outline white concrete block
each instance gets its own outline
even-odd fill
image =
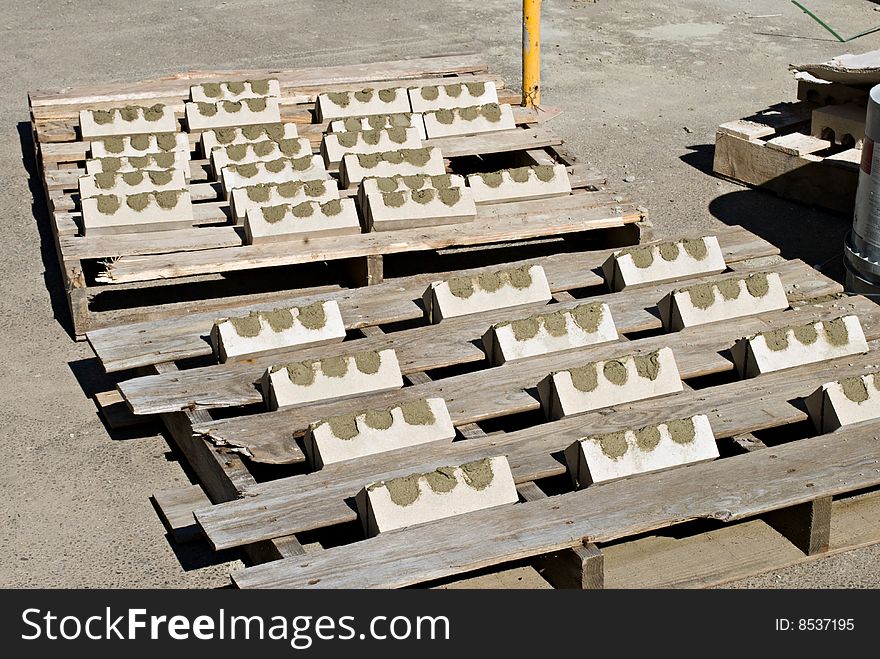
[[[611,291],[620,291],[629,286],[666,281],[689,276],[722,272],[727,268],[716,237],[708,236],[702,238],[678,240],[649,245],[639,245],[614,252],[603,264],[605,280]]]
[[[487,173],[473,174],[467,177],[468,186],[472,188],[476,204],[496,203],[526,199],[533,199],[567,195],[571,193],[570,179],[565,166],[561,164],[555,165],[541,165],[518,168]]]
[[[295,123],[275,123],[273,124],[258,124],[214,129],[202,132],[200,136],[203,154],[207,159],[215,147],[225,147],[242,144],[250,144],[267,141],[278,142],[297,138],[299,134]]]
[[[187,124],[190,132],[194,131],[234,126],[241,126],[255,124],[263,124],[280,123],[281,119],[278,98],[251,98],[240,101],[221,101],[216,103],[196,102],[185,102],[185,109]]]
[[[271,97],[280,98],[281,94],[280,85],[278,79],[263,79],[259,80],[252,80],[206,83],[190,86],[190,97],[193,102],[200,102],[215,103],[221,101],[240,101],[247,98],[254,98]]]
[[[319,122],[350,117],[360,117],[370,115],[406,113],[410,112],[410,105],[407,93],[404,88],[366,88],[355,92],[350,91],[330,92],[319,94],[316,100],[317,117]]]
[[[410,105],[413,112],[427,112],[436,110],[468,107],[498,102],[497,90],[494,81],[481,82],[453,83],[447,85],[415,87],[409,88]]]
[[[506,457],[499,456],[455,466],[441,467],[432,472],[420,473],[368,485],[356,497],[357,507],[366,535],[371,537],[379,533],[498,506],[518,503],[518,496],[513,477]]]
[[[132,106],[118,107],[105,110],[80,110],[79,119],[82,139],[90,139],[96,137],[145,133],[178,133],[178,123],[173,110],[170,106],[156,104],[150,107]]]
[[[350,198],[330,200],[322,204],[314,201],[306,201],[296,205],[285,204],[251,209],[247,211],[244,225],[247,244],[254,244],[278,241],[293,238],[346,235],[361,233],[360,221],[354,200]]]
[[[190,194],[188,190],[168,190],[159,192],[147,192],[126,196],[120,196],[104,194],[81,200],[83,224],[85,235],[142,231],[150,231],[183,228],[191,228],[194,221]]]
[[[550,301],[552,296],[544,270],[537,265],[493,271],[476,276],[457,277],[444,281],[432,282],[426,290],[422,297],[429,322],[438,323],[444,318],[459,316],[492,310]]]
[[[611,359],[589,363],[579,367],[552,373],[539,383],[538,392],[542,406],[548,418],[554,420],[581,413],[621,404],[682,391],[683,386],[672,350],[666,346],[655,352],[642,355],[630,354]]]
[[[343,119],[337,119],[330,122],[329,127],[330,132],[337,133],[356,131],[375,130],[389,128],[415,128],[418,132],[421,139],[426,139],[423,119],[421,114],[408,112],[401,113],[374,115],[359,117],[350,117]]]
[[[303,347],[342,341],[345,337],[346,331],[337,302],[330,300],[303,306],[286,307],[263,311],[254,311],[242,316],[221,318],[216,321],[211,332],[211,342],[219,361],[225,362],[230,358],[240,358],[296,346]]]
[[[511,106],[507,104],[497,104],[493,103],[479,106],[439,110],[427,112],[423,115],[426,133],[429,139],[452,136],[467,135],[516,129],[516,125]]]
[[[149,134],[113,136],[92,139],[90,144],[91,158],[98,158],[126,156],[141,156],[160,153],[182,152],[189,159],[190,147],[188,135],[184,133],[162,133],[160,134]]]
[[[564,453],[569,472],[575,487],[580,488],[637,474],[719,458],[719,454],[714,435],[707,416],[698,415],[691,417],[673,420],[636,429],[588,437],[572,444]]]
[[[317,401],[351,397],[359,394],[403,388],[403,379],[394,349],[377,351],[367,351],[316,360],[309,360],[274,366],[268,369],[262,379],[262,389],[264,400],[270,410]]]
[[[378,153],[404,148],[421,148],[422,140],[417,130],[413,128],[392,128],[364,131],[354,131],[342,133],[326,133],[323,139],[321,151],[326,167],[337,166],[346,153],[359,153],[363,154]]]
[[[283,158],[266,162],[249,163],[244,165],[228,165],[221,170],[220,177],[227,198],[233,189],[271,183],[284,183],[292,181],[303,181],[329,178],[321,158],[315,155],[292,159]]]
[[[842,144],[846,142],[853,148],[862,149],[865,136],[866,109],[864,105],[853,103],[836,104],[817,108],[812,110],[810,134],[815,137],[829,140],[835,144]]]
[[[139,170],[131,172],[122,173],[114,172],[100,173],[79,178],[79,191],[81,199],[97,196],[103,194],[125,196],[147,192],[151,192],[167,190],[180,190],[186,188],[186,179],[182,170]]]
[[[880,418],[880,371],[859,376],[849,377],[822,385],[812,394],[805,399],[806,407],[813,422],[819,432],[828,433],[847,425]]]
[[[438,189],[428,188],[395,192],[368,193],[364,207],[364,217],[368,231],[384,231],[408,228],[445,225],[471,221],[475,219],[476,209],[470,190],[464,187],[456,188],[451,187]]]
[[[280,159],[291,159],[307,157],[312,155],[312,150],[310,142],[307,138],[292,138],[279,141],[271,141],[267,140],[260,142],[215,147],[211,152],[211,162],[215,174],[219,174],[223,167],[231,165],[240,165],[259,162],[267,162]]]
[[[189,154],[178,151],[173,152],[152,154],[142,156],[127,156],[92,159],[86,161],[86,174],[90,175],[113,172],[122,173],[145,170],[153,171],[179,170],[184,172],[185,179],[189,180],[191,175]]]
[[[294,205],[307,201],[312,201],[323,203],[339,198],[339,193],[336,181],[329,179],[315,179],[304,181],[291,181],[283,183],[268,183],[233,189],[230,198],[233,217],[237,224],[243,223],[248,209],[287,204]]]
[[[348,154],[344,156],[340,166],[340,177],[343,188],[358,183],[367,177],[382,178],[423,174],[432,176],[446,174],[442,153],[438,147],[425,147],[418,149],[404,149],[373,154]]]
[[[538,355],[542,355],[617,340],[618,336],[610,310],[606,303],[586,303],[570,309],[532,315],[528,317],[494,324],[482,337],[483,348],[490,363],[494,366]]]
[[[442,398],[416,399],[387,409],[374,409],[330,418],[312,424],[304,439],[305,452],[314,469],[321,469],[325,465],[402,448],[440,441],[451,442],[456,433],[445,402]]]
[[[857,316],[849,315],[830,320],[814,322],[767,331],[740,339],[730,350],[740,376],[747,378],[766,373],[849,355],[868,352],[866,339]]]
[[[687,327],[728,320],[740,317],[789,308],[784,287],[778,273],[755,273],[750,275],[722,279],[690,286],[672,291],[657,303],[662,322],[667,331],[678,331]]]

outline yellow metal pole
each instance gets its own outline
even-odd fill
[[[523,44],[522,51],[522,106],[537,106],[540,102],[540,16],[541,0],[523,0],[522,37]]]

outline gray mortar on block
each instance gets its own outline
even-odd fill
[[[862,403],[869,399],[869,393],[866,385],[862,377],[849,377],[839,381],[842,390],[847,399],[858,404]]]
[[[822,325],[827,339],[830,344],[834,346],[841,346],[846,345],[849,341],[849,335],[843,317],[827,321],[822,321]]]
[[[603,435],[594,439],[599,445],[604,455],[614,460],[622,458],[628,451],[629,447],[624,432],[616,432]]]
[[[277,308],[269,311],[252,311],[246,316],[228,318],[236,333],[245,338],[255,338],[261,330],[260,318],[265,319],[271,330],[277,333],[290,329],[294,322],[294,316],[291,310],[286,308]],[[325,326],[326,316],[321,301],[302,307],[296,307],[297,312],[296,321],[307,329],[318,330]]]
[[[668,431],[672,440],[676,443],[682,445],[692,443],[696,436],[696,430],[692,419],[689,418],[670,421],[666,423]]]
[[[364,421],[368,427],[378,430],[385,430],[393,426],[393,409],[400,409],[405,423],[409,425],[430,425],[435,423],[436,419],[426,399],[417,399],[398,406],[382,409],[375,409],[349,414],[339,415],[317,423],[313,427],[326,423],[330,425],[330,429],[334,436],[342,440],[350,440],[361,434],[356,421],[359,416],[364,416]]]
[[[422,167],[428,163],[430,159],[430,148],[419,148],[417,149],[403,149],[371,154],[357,154],[359,165],[366,169],[372,169],[378,166],[382,161],[397,165],[405,162],[416,167]]]
[[[587,393],[594,391],[598,387],[597,363],[590,363],[583,366],[570,369],[568,372],[571,378],[572,384],[577,390]]]
[[[638,429],[634,431],[637,446],[644,452],[648,452],[654,449],[659,443],[661,439],[661,434],[658,427],[654,425],[650,425]]]
[[[447,282],[451,294],[462,299],[468,299],[474,292],[478,288],[490,293],[499,290],[506,282],[517,289],[525,289],[532,285],[532,279],[528,266],[522,266],[518,268],[501,270],[487,273],[473,277],[459,277],[451,279]]]
[[[119,108],[113,108],[109,110],[92,110],[93,119],[97,124],[102,125],[108,124],[114,122],[114,115],[118,114],[123,121],[130,122],[134,121],[141,117],[146,120],[152,122],[157,121],[164,116],[165,108],[164,104],[155,104],[149,107],[133,106],[126,106]]]
[[[655,351],[646,355],[637,355],[633,357],[636,369],[639,376],[653,381],[657,378],[661,369],[659,358],[659,352]]]

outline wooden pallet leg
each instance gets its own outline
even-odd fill
[[[349,259],[347,265],[349,278],[354,286],[366,286],[378,284],[384,280],[383,267],[383,257],[380,255],[369,255],[371,256],[359,257]]]
[[[538,557],[534,562],[535,569],[555,588],[582,589],[604,589],[604,557],[600,548],[593,543],[585,542],[582,546],[551,553]],[[546,494],[533,482],[517,485],[517,491],[527,502],[545,498]]]
[[[212,417],[204,410],[193,410],[184,412],[166,413],[160,416],[173,440],[197,476],[206,495],[214,504],[233,500],[239,497],[243,490],[257,483],[238,455],[230,454],[222,456],[211,448],[203,437],[195,436],[192,430],[193,425],[210,421]],[[305,550],[295,537],[293,535],[256,543],[243,547],[249,559],[256,563],[304,554]],[[156,373],[178,370],[174,363],[163,363],[154,366]]]
[[[592,543],[586,543],[581,547],[569,549],[539,557],[534,564],[539,573],[552,585],[556,588],[579,589],[604,589],[604,557],[601,549]]]
[[[765,521],[807,555],[811,555],[826,552],[829,548],[831,523],[832,497],[824,497],[810,502],[771,512],[764,516]]]

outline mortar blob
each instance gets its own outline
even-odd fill
[[[861,403],[869,399],[869,392],[863,378],[859,377],[851,377],[840,380],[841,389],[846,397],[853,402],[857,403]]]

